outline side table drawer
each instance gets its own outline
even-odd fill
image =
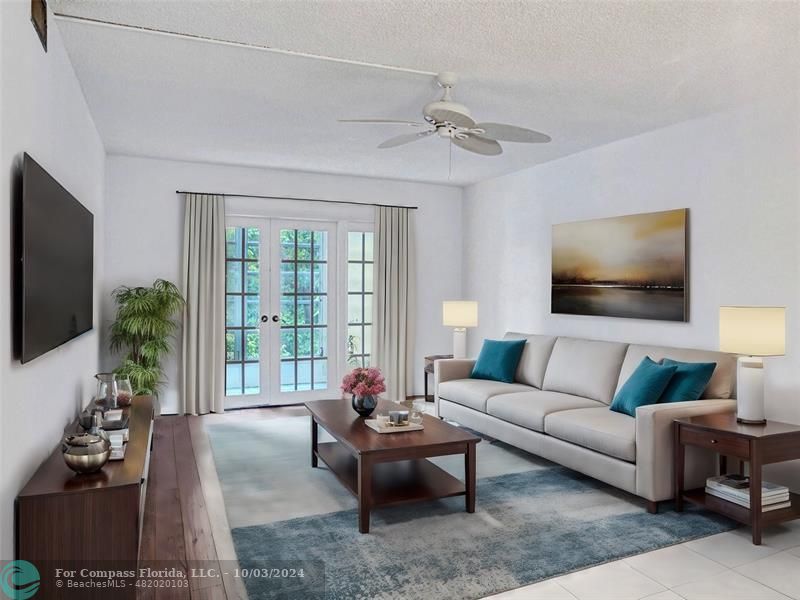
[[[715,451],[722,455],[734,456],[745,459],[749,458],[749,443],[747,439],[722,433],[715,433],[690,429],[680,425],[680,443],[707,448]]]

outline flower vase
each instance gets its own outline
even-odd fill
[[[359,396],[353,393],[352,398],[352,408],[362,417],[368,417],[375,409],[377,405],[377,396],[371,395]]]

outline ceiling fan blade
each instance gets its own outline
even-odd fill
[[[383,119],[338,119],[337,121],[341,123],[371,124],[393,124],[406,125],[416,127],[427,127],[428,123],[403,120]]]
[[[461,148],[478,154],[491,156],[501,154],[503,151],[501,145],[496,141],[471,135],[463,139],[456,137],[452,137],[452,142]]]
[[[470,129],[476,127],[474,120],[468,115],[455,111],[444,109],[433,109],[425,116],[432,118],[437,123],[441,123],[448,122],[457,127]]]
[[[436,130],[429,130],[424,132],[404,134],[390,138],[379,145],[378,148],[384,149],[394,147],[412,142],[429,136]]]
[[[536,131],[516,126],[498,123],[480,123],[475,126],[485,131],[481,136],[489,139],[522,143],[546,143],[551,141],[550,136]]]

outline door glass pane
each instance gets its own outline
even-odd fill
[[[245,258],[252,260],[258,260],[260,257],[260,229],[251,227],[246,229]]]
[[[226,258],[241,258],[242,254],[242,229],[238,227],[226,227]]]
[[[314,360],[314,365],[313,384],[315,389],[323,389],[327,387],[327,360]]]
[[[361,232],[348,232],[348,261],[361,261],[363,258],[363,247],[362,243],[363,235]]]
[[[245,295],[245,326],[252,327],[258,326],[260,318],[260,299],[258,295]]]
[[[230,293],[238,293],[242,291],[242,262],[238,260],[228,260],[226,267],[226,291]]]
[[[281,297],[280,315],[281,325],[293,326],[296,323],[295,312],[295,296],[291,295],[285,295]]]
[[[259,264],[256,262],[248,262],[246,267],[245,284],[245,292],[258,294],[260,290]]]
[[[231,327],[240,327],[242,324],[242,299],[240,295],[226,295],[226,326]]]
[[[244,363],[244,393],[249,395],[258,394],[260,393],[260,366],[258,362]]]
[[[247,330],[245,333],[245,341],[244,345],[245,349],[245,360],[250,361],[258,361],[260,357],[260,332],[257,330]]]
[[[296,391],[295,378],[295,361],[282,361],[280,371],[280,386],[281,392],[289,392]]]
[[[309,261],[312,257],[311,247],[312,237],[312,232],[308,230],[295,230],[296,242],[296,260],[301,261]]]
[[[329,236],[327,231],[318,231],[311,229],[280,229],[279,234],[281,250],[280,284],[281,294],[280,314],[281,318],[280,353],[282,360],[280,371],[280,388],[282,392],[302,391],[327,388],[328,326],[328,276]],[[316,374],[317,363],[325,363]]]
[[[306,358],[311,356],[311,328],[305,327],[305,328],[296,328],[296,336],[297,358]]]
[[[324,325],[328,324],[327,296],[321,295],[315,295],[313,301],[313,324],[318,325]]]
[[[294,230],[281,230],[280,235],[280,251],[282,260],[293,260],[295,256],[295,234]]]
[[[312,323],[311,316],[312,313],[311,308],[311,296],[297,296],[297,303],[296,320],[298,325],[309,325]]]
[[[226,333],[226,361],[232,362],[241,361],[241,347],[242,349],[241,332],[238,330],[228,330]]]
[[[348,323],[353,324],[362,322],[362,308],[363,294],[352,294],[352,293],[348,295]]]
[[[363,270],[362,263],[358,262],[348,262],[348,292],[363,292]]]
[[[316,293],[326,293],[328,285],[327,276],[328,278],[328,269],[327,264],[315,264],[313,266],[313,291]]]
[[[297,272],[297,290],[295,291],[302,293],[311,293],[311,263],[296,263]]]
[[[364,232],[364,260],[367,262],[371,262],[374,260],[373,257],[374,236],[373,232]]]
[[[313,233],[313,257],[315,261],[327,261],[327,243],[328,233],[325,231],[317,231]]]
[[[311,360],[297,361],[297,391],[307,391],[312,389],[311,380]]]
[[[314,328],[313,351],[313,358],[323,358],[326,356],[327,344],[327,330],[323,328]]]
[[[285,329],[281,331],[281,343],[280,352],[281,358],[293,358],[295,355],[295,333],[294,329]]]
[[[226,367],[226,395],[231,396],[243,394],[242,381],[242,364],[228,364]]]

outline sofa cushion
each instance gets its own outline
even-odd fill
[[[509,383],[513,383],[519,362],[525,346],[525,340],[493,340],[485,339],[470,376],[471,378],[498,381]]]
[[[677,370],[677,365],[667,365],[654,362],[649,357],[645,357],[627,381],[616,394],[610,406],[610,410],[628,415],[632,417],[636,417],[636,407],[658,403],[661,396],[666,389]]]
[[[556,391],[588,398],[609,404],[613,396],[626,350],[628,344],[560,337],[556,341],[546,370],[542,390]]]
[[[487,413],[500,419],[535,431],[544,432],[544,422],[547,415],[559,411],[581,408],[598,407],[606,407],[602,403],[589,399],[562,393],[535,390],[534,391],[511,393],[490,397],[487,402]]]
[[[525,334],[513,332],[509,332],[504,335],[504,340],[523,339],[527,341],[515,375],[515,381],[541,389],[543,384],[546,368],[557,337],[552,336]]]
[[[447,381],[439,384],[437,393],[440,398],[486,413],[486,404],[489,397],[502,394],[526,391],[532,391],[531,387],[520,384],[477,379],[462,379]]]
[[[605,407],[585,408],[555,412],[545,417],[545,432],[553,437],[629,462],[636,462],[635,428],[636,418],[615,412]]]
[[[673,402],[694,401],[700,399],[716,367],[716,362],[704,363],[700,362],[688,363],[665,358],[661,364],[676,366],[676,371],[660,398],[658,402],[665,403]]]
[[[649,356],[655,361],[659,361],[665,358],[683,362],[716,362],[716,367],[701,397],[705,399],[726,399],[735,397],[736,355],[721,352],[667,347],[638,345],[633,345],[628,346],[619,376],[617,391],[621,388],[644,357]]]

